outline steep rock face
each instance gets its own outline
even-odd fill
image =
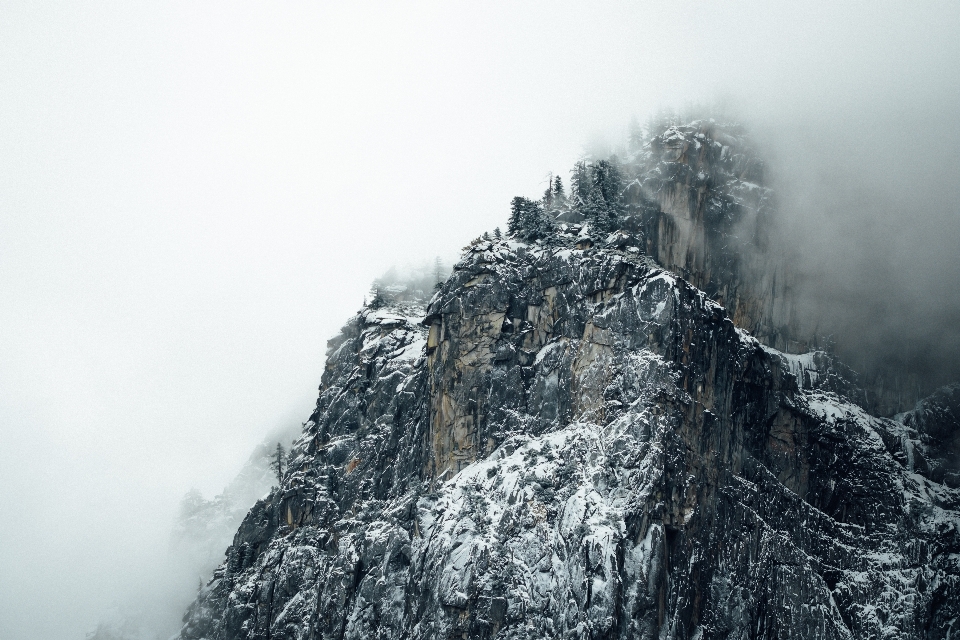
[[[624,191],[625,200],[638,214],[645,241],[645,252],[663,266],[690,282],[726,308],[735,325],[747,330],[764,343],[782,349],[801,350],[810,338],[799,328],[791,293],[796,280],[779,250],[770,250],[777,240],[774,236],[775,197],[765,180],[764,163],[750,145],[741,128],[703,120],[671,127],[651,138],[634,160],[636,178]]]
[[[251,506],[259,498],[268,493],[277,480],[275,472],[269,467],[278,439],[288,444],[300,433],[289,427],[274,432],[273,436],[258,445],[253,451],[240,471],[221,493],[210,499],[205,499],[197,490],[192,490],[185,495],[180,504],[180,511],[171,536],[171,547],[189,568],[192,575],[209,575],[219,563],[224,547],[229,545],[236,530]]]
[[[839,363],[823,352],[789,356],[766,346],[733,324],[727,310],[699,288],[665,270],[631,246],[577,249],[578,239],[561,231],[553,248],[502,241],[475,244],[431,302],[362,310],[331,343],[318,404],[294,450],[283,486],[253,507],[237,533],[224,561],[186,615],[180,638],[945,638],[960,625],[960,494],[950,486],[946,459],[956,433],[939,401],[897,420],[871,417],[852,402],[858,392]]]
[[[908,428],[903,435],[903,462],[912,470],[917,469],[926,476],[956,489],[960,487],[960,385],[953,385],[941,389],[918,403],[914,410],[897,416],[897,420]]]

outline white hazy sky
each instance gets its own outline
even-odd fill
[[[404,3],[320,2],[4,2],[0,5],[0,638],[82,638],[107,608],[149,584],[178,501],[192,485],[212,496],[231,478],[254,445],[272,428],[307,418],[314,403],[327,341],[358,307],[371,280],[392,265],[444,256],[449,262],[469,239],[505,222],[511,196],[539,194],[549,171],[565,173],[587,145],[621,135],[631,117],[694,101],[727,100],[766,123],[844,117],[867,123],[878,108],[908,128],[912,109],[957,104],[958,3],[482,2]]]

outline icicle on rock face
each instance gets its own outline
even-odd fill
[[[872,417],[843,395],[855,389],[825,354],[799,359],[763,345],[733,323],[724,308],[626,243],[587,247],[574,235],[552,247],[505,240],[475,243],[428,305],[386,304],[360,312],[331,343],[318,404],[295,448],[281,487],[251,509],[221,565],[185,616],[181,638],[762,638],[945,638],[960,613],[958,492],[930,465],[919,464],[922,416],[937,415],[933,410],[899,421]]]

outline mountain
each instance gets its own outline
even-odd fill
[[[871,415],[868,392],[830,350],[813,350],[818,340],[799,325],[790,293],[795,278],[776,251],[773,193],[763,185],[763,169],[741,129],[702,121],[659,128],[616,158],[577,165],[568,191],[558,179],[541,200],[514,199],[508,237],[497,233],[476,239],[432,298],[377,296],[330,341],[317,407],[295,443],[282,485],[254,505],[238,529],[225,557],[184,617],[180,639],[269,638],[946,638],[960,630],[960,492],[957,388],[947,388],[894,418]]]
[[[288,429],[277,430],[255,448],[235,478],[214,498],[206,499],[196,490],[189,491],[181,501],[180,510],[171,535],[171,546],[175,554],[183,559],[201,579],[209,577],[222,560],[224,550],[230,543],[236,529],[241,523],[251,505],[270,491],[278,480],[275,471],[271,468],[277,444],[289,443],[297,436]]]
[[[196,490],[189,491],[182,499],[178,516],[172,524],[169,548],[161,551],[157,566],[139,591],[121,594],[114,606],[102,614],[95,627],[85,635],[87,640],[164,640],[177,630],[179,615],[191,599],[189,589],[209,578],[224,556],[224,549],[229,546],[236,528],[241,524],[251,504],[270,492],[272,485],[277,485],[277,477],[270,465],[278,443],[288,444],[300,433],[286,426],[275,430],[254,449],[238,473],[220,494],[208,500]]]

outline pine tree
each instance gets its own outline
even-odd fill
[[[607,206],[599,190],[592,190],[579,208],[579,212],[591,223],[592,228],[596,231],[601,233],[607,231],[609,226],[609,216],[607,212]]]
[[[619,204],[623,183],[622,175],[618,166],[615,157],[610,160],[601,160],[591,166],[593,177],[593,185],[596,190],[600,192],[604,202],[610,207],[615,208]]]
[[[555,202],[562,202],[566,200],[566,197],[561,177],[558,175],[554,177],[552,186],[553,198]]]
[[[441,260],[439,256],[434,259],[433,272],[434,289],[437,290],[441,288],[444,280],[443,273],[443,265]]]
[[[646,127],[647,133],[647,137],[650,138],[661,135],[670,127],[679,124],[680,120],[674,111],[670,109],[662,109],[648,119]]]
[[[278,442],[275,450],[271,457],[269,465],[270,469],[274,471],[278,481],[278,484],[282,483],[285,473],[285,451],[281,443]]]
[[[510,235],[528,242],[548,237],[553,232],[553,223],[544,215],[542,203],[518,196],[514,198],[511,204],[511,214],[508,228]]]
[[[508,222],[508,231],[509,235],[516,237],[520,236],[524,228],[524,221],[527,211],[529,200],[525,198],[518,196],[511,201],[511,213]]]
[[[572,205],[582,216],[588,220],[596,231],[604,233],[618,228],[618,219],[623,214],[622,193],[624,180],[617,161],[614,157],[608,160],[602,160],[588,164],[583,161],[577,162],[572,173]]]
[[[544,194],[542,201],[544,211],[548,214],[548,219],[554,219],[560,211],[563,211],[567,206],[567,202],[562,180],[559,176],[551,176],[548,183],[548,186]]]
[[[550,210],[553,207],[555,198],[554,199],[553,181],[553,177],[551,173],[549,177],[548,176],[547,186],[542,199],[543,206],[546,210]]]
[[[579,210],[589,202],[591,194],[593,190],[593,182],[586,162],[583,160],[576,162],[571,173],[571,192],[572,206]]]
[[[375,310],[381,308],[387,304],[387,300],[382,292],[379,281],[375,281],[372,286],[370,292],[370,301],[367,306],[371,309]]]

